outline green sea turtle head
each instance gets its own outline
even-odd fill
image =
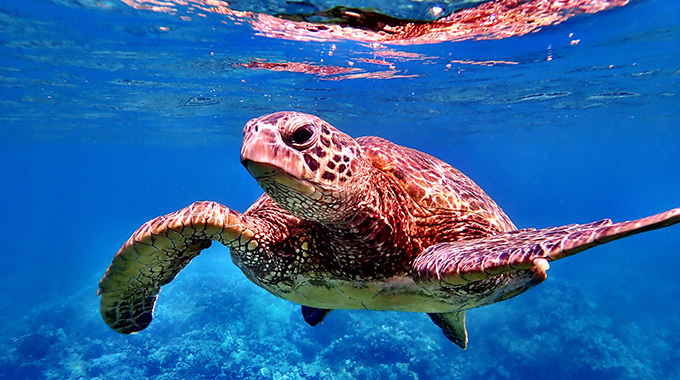
[[[266,193],[282,207],[294,215],[306,220],[321,222],[335,222],[344,220],[352,213],[354,208],[366,195],[368,183],[367,174],[369,163],[363,156],[361,147],[356,141],[316,116],[295,112],[278,112],[251,120],[245,125],[241,156],[241,162],[262,187]]]

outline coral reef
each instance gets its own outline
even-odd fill
[[[526,296],[469,313],[470,348],[463,352],[447,341],[424,314],[338,310],[331,313],[322,325],[313,328],[304,324],[297,305],[273,297],[240,277],[221,274],[215,270],[201,273],[194,271],[184,274],[162,292],[154,323],[144,332],[128,336],[118,335],[103,324],[98,313],[97,300],[88,289],[58,303],[43,306],[16,323],[13,339],[2,343],[4,356],[0,357],[0,378],[91,379],[262,379],[289,380],[312,379],[362,379],[381,380],[441,378],[472,379],[478,378],[501,379],[538,377],[545,379],[596,377],[600,379],[647,379],[680,377],[676,364],[680,358],[679,322],[672,326],[638,325],[619,323],[573,286],[554,280]],[[651,328],[664,339],[648,339],[646,331]]]

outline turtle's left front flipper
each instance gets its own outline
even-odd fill
[[[137,332],[145,328],[150,324],[156,299],[161,287],[172,281],[179,272],[204,249],[210,246],[213,239],[231,248],[237,247],[243,250],[254,250],[258,244],[255,235],[253,220],[216,202],[196,202],[191,205],[173,213],[158,217],[142,225],[119,250],[99,284],[98,294],[101,298],[100,311],[105,322],[115,331],[126,334]]]
[[[532,229],[518,230],[484,238],[437,244],[423,251],[414,261],[414,279],[422,283],[437,282],[447,285],[462,285],[492,277],[508,272],[513,272],[535,268],[543,272],[550,267],[548,263],[572,255],[601,244],[642,232],[665,227],[680,222],[680,207],[663,213],[633,221],[614,223],[608,220],[584,224],[578,224],[547,228],[538,230]]]

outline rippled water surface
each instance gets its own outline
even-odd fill
[[[677,305],[680,226],[647,233],[603,246],[553,264],[546,282],[516,299],[468,312],[469,345],[466,352],[451,344],[425,315],[391,312],[335,311],[318,327],[304,324],[297,305],[276,298],[250,283],[231,263],[227,249],[215,246],[203,254],[162,291],[153,325],[132,337],[115,334],[100,320],[96,285],[122,243],[144,221],[200,200],[214,200],[243,212],[262,191],[239,163],[242,127],[249,119],[282,109],[314,113],[352,136],[377,135],[440,157],[466,173],[491,195],[519,227],[542,227],[610,218],[616,221],[638,218],[680,206],[680,2],[659,0],[542,2],[477,2],[435,24],[380,20],[379,28],[328,23],[297,22],[216,1],[1,1],[0,6],[0,228],[4,236],[0,256],[0,378],[195,379],[517,379],[655,379],[680,377],[680,309]],[[574,5],[569,11],[538,6],[543,3]],[[341,14],[352,21],[374,16]],[[315,11],[327,9],[324,3],[315,3]]]

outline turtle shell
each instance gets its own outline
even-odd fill
[[[517,229],[502,210],[480,187],[464,174],[447,163],[429,155],[416,150],[398,145],[379,137],[370,136],[355,139],[362,148],[364,154],[375,168],[389,177],[406,191],[415,203],[422,208],[421,213],[430,214],[435,214],[450,210],[467,214],[475,214],[488,222],[497,233],[511,231]],[[412,210],[414,214],[419,214],[418,210]]]

